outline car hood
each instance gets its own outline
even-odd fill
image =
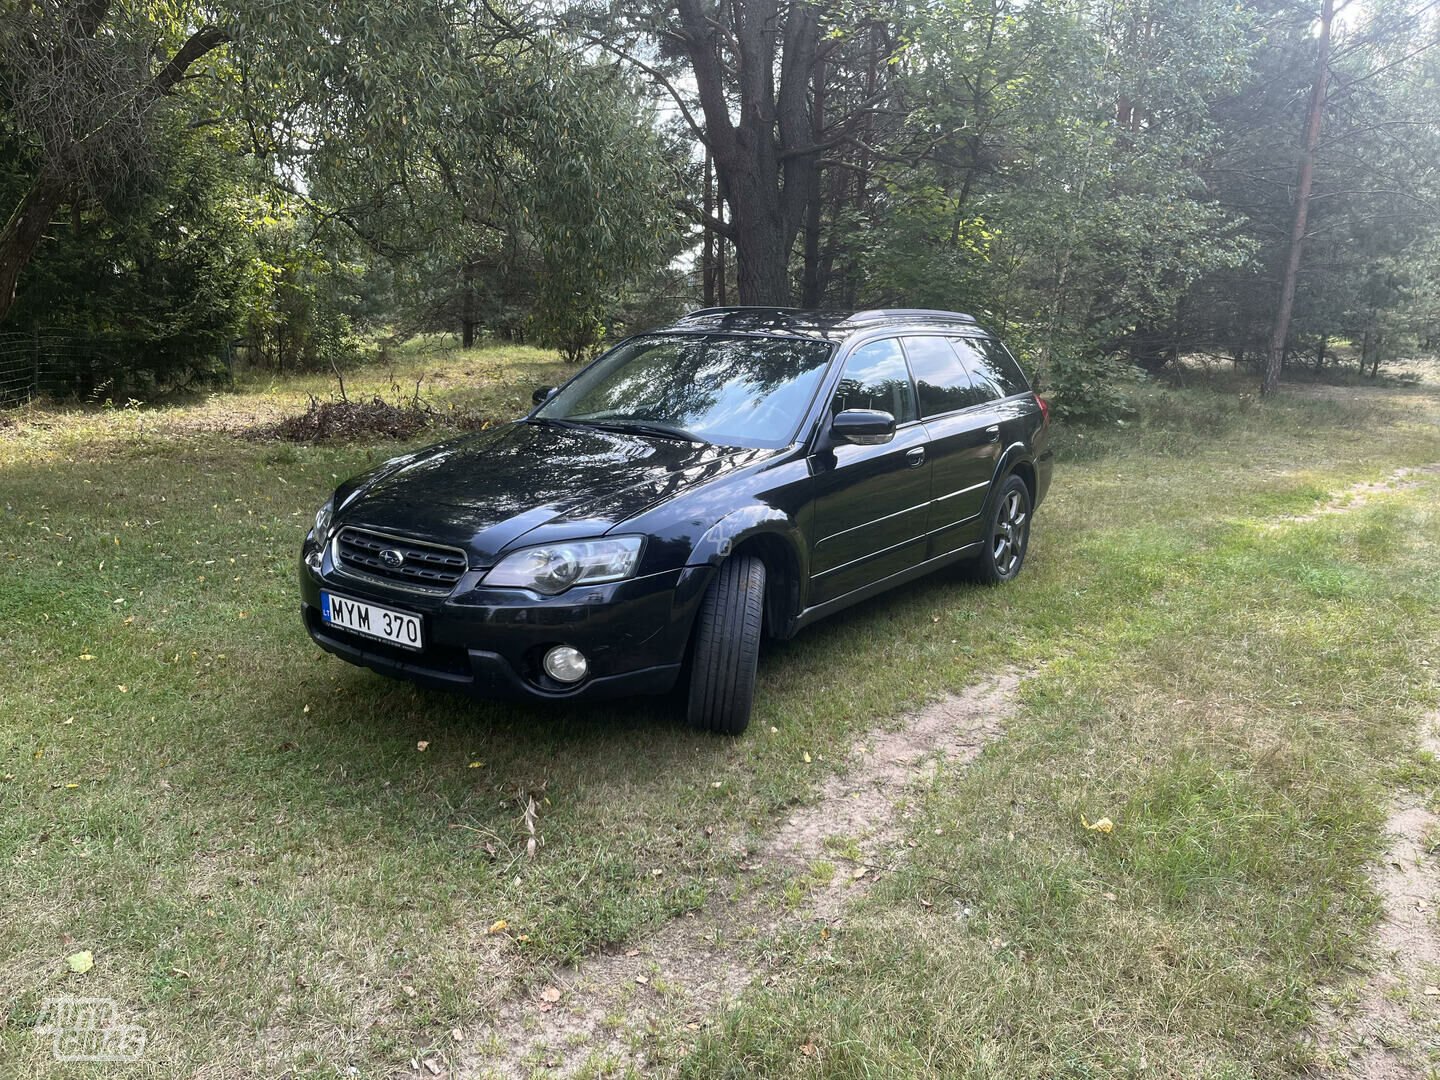
[[[773,454],[775,450],[740,449],[595,429],[522,422],[441,444],[389,462],[338,493],[336,523],[363,526],[463,547],[471,553],[473,565],[484,566],[525,534],[543,526],[562,526],[545,530],[544,540],[600,534],[656,503]]]

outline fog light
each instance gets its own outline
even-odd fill
[[[584,655],[574,648],[567,646],[556,646],[547,651],[543,659],[544,670],[549,676],[559,682],[568,684],[577,682],[584,678],[588,670],[588,662]]]

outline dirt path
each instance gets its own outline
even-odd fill
[[[509,997],[498,1004],[491,1027],[467,1043],[473,1048],[453,1074],[467,1079],[527,1076],[534,1067],[554,1076],[569,1076],[586,1067],[604,1074],[645,1066],[653,1037],[667,1031],[700,1031],[719,1007],[764,974],[764,945],[786,930],[810,924],[835,925],[846,906],[901,856],[895,849],[904,830],[906,789],[932,776],[941,757],[952,764],[970,761],[998,734],[1013,707],[1018,677],[1009,673],[943,699],[904,719],[898,730],[873,730],[855,746],[850,773],[826,782],[816,802],[796,811],[754,855],[742,878],[714,890],[715,899],[703,909],[676,920],[629,948],[601,955],[559,972],[527,998]],[[798,903],[785,907],[786,886],[800,879],[807,883]],[[850,858],[833,854],[829,845],[843,840]]]
[[[1419,483],[1418,477],[1429,475],[1440,475],[1440,462],[1423,465],[1398,468],[1388,476],[1380,480],[1357,483],[1331,496],[1324,504],[1305,514],[1282,517],[1275,522],[1273,527],[1280,528],[1291,524],[1315,521],[1330,515],[1346,513],[1361,508],[1373,497],[1414,489]]]
[[[1440,863],[1440,817],[1423,806],[1417,796],[1407,793],[1396,799],[1386,825],[1392,842],[1373,872],[1372,881],[1384,908],[1374,941],[1371,973],[1359,984],[1354,1003],[1332,1011],[1322,1024],[1321,1048],[1337,1074],[1365,1080],[1424,1080],[1435,1075],[1440,1063]],[[1420,746],[1440,757],[1440,740],[1433,731],[1440,722],[1440,713],[1425,722]]]

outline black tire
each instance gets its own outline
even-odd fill
[[[1028,546],[1032,513],[1031,497],[1028,487],[1020,477],[1011,475],[1001,483],[987,515],[980,555],[968,564],[973,578],[983,584],[996,585],[1013,580],[1021,571]]]
[[[703,599],[694,630],[687,707],[687,721],[693,728],[718,734],[739,735],[749,726],[762,630],[766,576],[764,562],[751,556],[726,559]]]

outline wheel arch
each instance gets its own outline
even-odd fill
[[[987,494],[982,513],[987,516],[992,509],[999,490],[1007,478],[1014,475],[1019,477],[1026,486],[1033,508],[1038,490],[1038,478],[1034,461],[1029,449],[1023,443],[1016,443],[1009,447],[1001,456]]]
[[[732,512],[707,531],[696,544],[689,561],[691,565],[710,563],[717,566],[727,559],[740,555],[759,557],[766,569],[766,632],[772,637],[787,638],[793,635],[795,617],[802,608],[803,588],[808,569],[803,536],[797,523],[787,515],[772,507],[754,506]]]

